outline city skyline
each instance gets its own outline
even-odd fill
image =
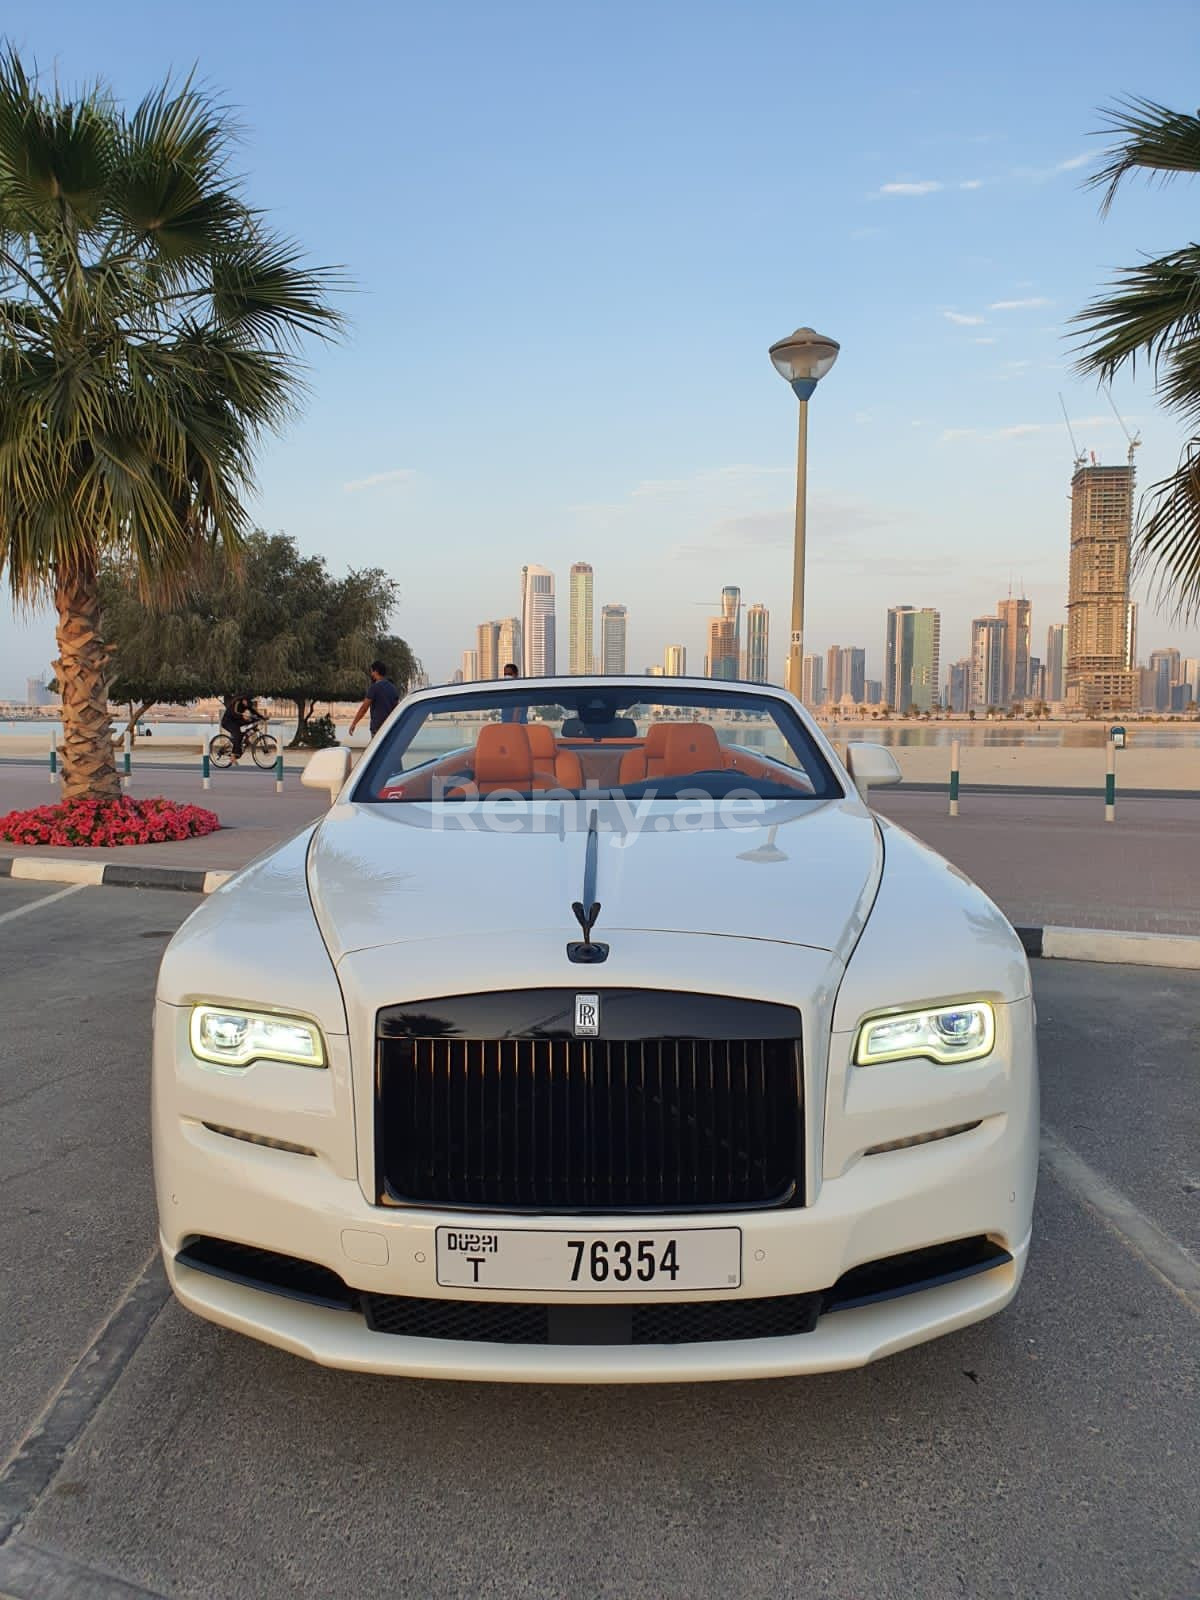
[[[1131,438],[1123,468],[1076,456],[1071,479],[1067,547],[1066,621],[1046,624],[1044,659],[1033,654],[1034,612],[1032,599],[1010,587],[991,612],[972,619],[968,652],[942,669],[942,617],[937,607],[900,604],[887,607],[881,678],[867,678],[867,647],[832,644],[822,659],[813,652],[803,656],[801,698],[809,705],[882,704],[902,713],[928,713],[938,709],[978,712],[1023,705],[1053,705],[1095,716],[1143,709],[1180,710],[1200,701],[1200,656],[1185,656],[1177,644],[1157,647],[1144,665],[1138,657],[1138,603],[1130,598],[1130,582],[1135,450],[1140,442]],[[759,601],[744,611],[740,584],[723,584],[716,614],[707,618],[702,677],[781,682],[771,671],[769,608]],[[627,670],[627,606],[609,602],[601,608],[601,655],[591,652],[594,622],[594,568],[579,560],[570,567],[571,672]],[[495,623],[479,626],[478,666],[500,672],[499,641],[484,631],[502,626]],[[686,655],[686,646],[668,645],[646,672],[671,674]],[[522,567],[522,596],[528,595],[530,572],[543,574],[541,585],[553,606],[554,578],[547,568]]]
[[[891,605],[886,611],[881,678],[869,678],[867,646],[832,644],[822,656],[807,652],[802,665],[802,698],[811,708],[844,704],[887,705],[899,712],[986,712],[1018,705],[1050,704],[1085,709],[1067,694],[1070,629],[1067,620],[1047,623],[1044,658],[1033,655],[1033,602],[1010,589],[990,613],[972,620],[968,654],[942,667],[940,614],[934,606]],[[1123,659],[1122,701],[1105,700],[1101,710],[1180,710],[1200,700],[1200,657],[1187,657],[1176,645],[1155,649],[1147,666],[1137,658],[1137,603],[1127,600],[1130,462],[1123,480],[1101,466],[1077,463],[1072,481],[1067,608],[1076,607],[1078,637],[1086,637],[1077,614],[1080,603],[1104,606],[1105,639],[1118,637]],[[529,628],[549,644],[549,676],[554,672],[556,577],[549,568],[527,562],[520,570],[521,615],[477,624],[475,648],[462,651],[455,681],[500,676],[508,659],[525,669],[531,661]],[[604,601],[596,628],[595,571],[591,563],[577,560],[570,565],[568,595],[569,672],[639,673],[628,654],[628,605]],[[701,676],[779,683],[770,670],[770,609],[760,602],[743,608],[741,585],[722,585],[717,615],[709,618]],[[670,643],[639,671],[657,675],[686,675],[687,646]],[[1080,544],[1099,539],[1101,555],[1080,556]],[[1107,574],[1100,602],[1096,601],[1097,570]],[[1081,588],[1080,572],[1087,571],[1090,588]],[[1092,618],[1086,638],[1093,638],[1097,624]],[[599,638],[599,649],[589,652],[588,641]]]

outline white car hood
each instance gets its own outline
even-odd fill
[[[571,904],[583,900],[588,827],[594,813],[598,824],[595,895],[601,907],[592,938],[610,942],[624,929],[763,940],[833,951],[846,960],[872,906],[882,867],[882,848],[875,820],[857,799],[773,803],[750,825],[731,826],[711,819],[678,829],[669,806],[649,807],[635,836],[611,803],[538,802],[492,807],[470,827],[447,806],[337,804],[314,833],[308,860],[309,889],[321,930],[335,963],[354,950],[460,937],[558,929],[565,942],[581,937]]]

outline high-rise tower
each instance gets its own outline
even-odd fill
[[[1066,670],[1066,703],[1093,715],[1134,709],[1139,696],[1134,663],[1129,656],[1129,584],[1134,478],[1132,460],[1125,466],[1078,465],[1072,479]]]
[[[999,709],[1005,703],[1007,642],[1007,623],[998,616],[986,616],[972,620],[971,631],[969,710]]]
[[[578,562],[571,565],[569,579],[569,673],[574,674],[588,674],[594,670],[594,579],[593,570],[589,563]]]
[[[1050,702],[1061,702],[1064,696],[1065,682],[1065,653],[1067,628],[1065,623],[1056,623],[1049,626],[1047,632],[1045,667],[1046,686],[1044,698]]]
[[[746,664],[745,677],[749,682],[768,683],[769,643],[769,612],[762,603],[750,605],[746,612]]]
[[[887,616],[884,692],[887,702],[898,712],[904,713],[912,706],[918,711],[930,711],[938,704],[940,679],[940,613],[934,608],[914,608],[909,605],[889,608]]]
[[[536,565],[524,565],[521,576],[521,612],[524,676],[553,676],[556,671],[555,626],[555,582],[553,573],[544,567]]]
[[[733,675],[736,679],[740,674],[741,648],[741,589],[735,585],[725,585],[721,592],[721,613],[726,622],[732,624],[732,637],[733,653],[738,663],[738,668]]]
[[[476,657],[477,675],[480,680],[492,680],[500,677],[499,646],[500,623],[494,619],[478,625]]]
[[[624,605],[604,605],[601,612],[601,651],[600,670],[606,674],[624,674],[626,670],[626,643],[627,609]]]
[[[1006,623],[1004,704],[1023,703],[1031,693],[1029,677],[1031,638],[1031,601],[1015,597],[1008,597],[997,604],[997,615]]]

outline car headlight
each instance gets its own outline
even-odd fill
[[[300,1018],[209,1005],[197,1005],[191,1010],[190,1043],[193,1054],[201,1060],[231,1067],[243,1067],[255,1061],[266,1060],[312,1067],[325,1067],[326,1059],[321,1033],[316,1025]]]
[[[990,1053],[996,1039],[993,1007],[985,1002],[970,1002],[956,1005],[877,1018],[866,1022],[860,1027],[855,1054],[856,1065],[864,1066],[915,1057],[927,1057],[942,1065],[976,1060]]]

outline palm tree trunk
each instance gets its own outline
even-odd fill
[[[63,797],[119,798],[121,790],[114,756],[108,708],[108,653],[101,637],[98,576],[94,564],[87,563],[60,574],[55,584],[55,601],[58,617],[56,636],[60,656],[54,667],[62,701],[63,745]]]

